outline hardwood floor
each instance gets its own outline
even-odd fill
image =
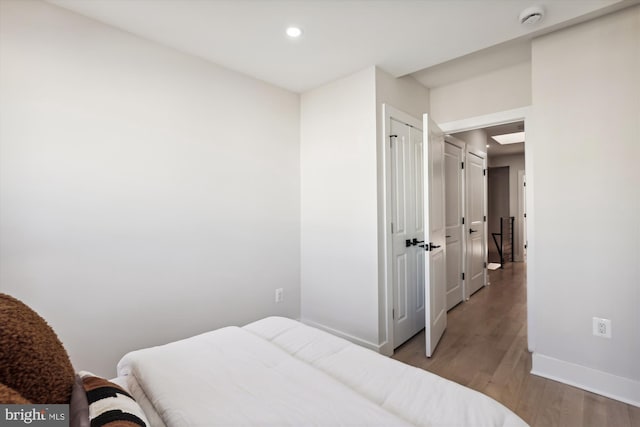
[[[506,263],[504,270],[490,271],[490,285],[482,289],[472,296],[470,300],[455,307],[448,313],[447,328],[439,345],[431,359],[427,359],[424,353],[425,345],[424,330],[396,350],[393,358],[434,373],[491,396],[512,410],[533,427],[548,426],[640,427],[640,408],[626,404],[557,382],[530,374],[531,366],[531,356],[527,349],[526,310],[526,265],[522,263]]]

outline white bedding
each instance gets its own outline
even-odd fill
[[[170,344],[129,353],[118,364],[118,375],[127,377],[127,386],[138,401],[155,427],[199,427],[239,425],[290,426],[527,426],[522,420],[502,405],[484,395],[437,376],[380,355],[319,330],[289,319],[270,317],[240,328],[228,327]]]

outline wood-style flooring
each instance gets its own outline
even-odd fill
[[[511,409],[532,427],[549,426],[640,427],[640,408],[633,406],[557,382],[530,374],[531,366],[531,355],[527,349],[526,308],[526,265],[522,263],[507,263],[503,270],[490,271],[490,284],[473,295],[470,300],[455,307],[448,312],[447,328],[432,358],[428,359],[424,354],[425,344],[424,330],[396,350],[393,358],[434,373],[489,395]]]

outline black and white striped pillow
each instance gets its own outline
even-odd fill
[[[148,427],[149,424],[141,408],[132,396],[121,387],[103,378],[98,377],[86,372],[80,374],[83,386],[86,393],[89,407],[89,415],[91,427]]]

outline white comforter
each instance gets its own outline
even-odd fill
[[[163,346],[136,351],[125,356],[118,365],[118,374],[127,377],[128,387],[141,405],[154,426],[186,427],[234,426],[239,425],[286,426],[527,426],[524,422],[509,410],[489,397],[427,372],[390,359],[319,330],[286,318],[270,317],[240,328],[228,327]]]

